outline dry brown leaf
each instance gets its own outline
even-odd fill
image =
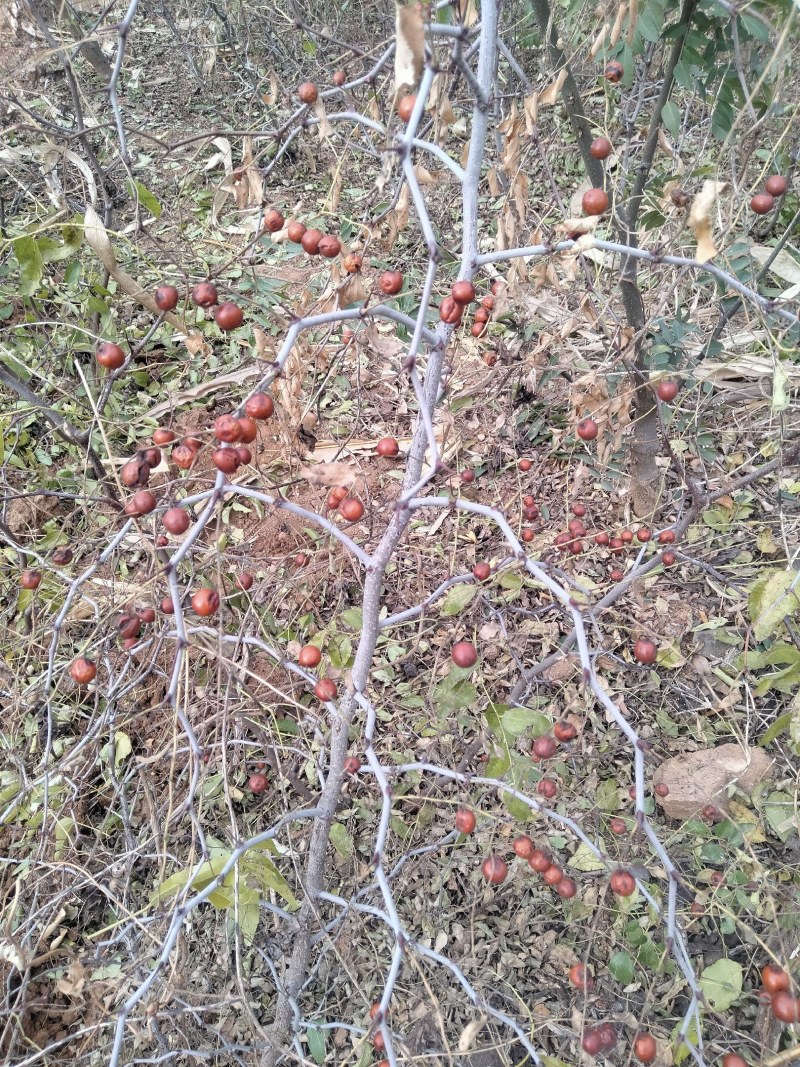
[[[718,195],[727,187],[727,183],[707,179],[692,203],[688,221],[697,241],[697,248],[695,257],[697,261],[703,263],[713,259],[717,252],[713,237],[713,228],[711,213]]]
[[[318,121],[318,137],[321,142],[329,139],[333,132],[332,128],[328,120],[326,111],[322,97],[318,95],[314,105],[314,111]]]
[[[424,60],[424,29],[422,6],[415,5],[409,6],[398,4],[396,8],[395,84],[395,94],[399,96],[404,89],[410,89],[416,86],[421,76]]]
[[[365,328],[359,331],[359,339],[366,343],[380,355],[387,359],[391,359],[406,351],[407,346],[397,338],[394,332],[387,334],[379,331],[376,320],[371,318]]]
[[[358,471],[351,465],[340,462],[320,462],[312,467],[304,467],[299,470],[299,477],[306,479],[312,486],[349,486],[353,484],[358,476]]]
[[[524,128],[524,117],[520,116],[516,103],[514,101],[507,117],[499,124],[498,128],[505,136],[501,157],[501,169],[509,177],[513,176],[519,170],[521,155],[521,134]]]
[[[347,307],[354,304],[362,304],[366,301],[368,294],[363,282],[360,273],[349,275],[339,292],[339,302],[341,307]]]
[[[539,104],[543,106],[551,106],[555,105],[567,75],[566,67],[559,72],[554,82],[553,82],[539,93]]]
[[[628,8],[627,3],[620,3],[614,23],[611,31],[609,40],[612,47],[616,46],[621,34],[623,24]]]
[[[523,103],[523,107],[525,119],[526,132],[529,136],[533,134],[538,120],[538,92],[535,91],[524,99]]]
[[[478,17],[475,0],[456,0],[456,7],[459,19],[467,29],[476,23]]]
[[[416,164],[414,167],[414,172],[420,185],[424,186],[437,184],[439,180],[439,176],[433,174],[420,164]]]
[[[633,41],[638,19],[638,0],[630,0],[629,8],[628,29],[627,40],[630,45]]]
[[[404,184],[394,209],[388,213],[384,221],[387,227],[388,232],[384,243],[387,251],[392,250],[399,234],[408,226],[411,196],[410,189],[407,183]]]
[[[273,70],[270,70],[268,79],[269,81],[269,91],[262,94],[262,100],[267,106],[271,106],[275,105],[279,97],[279,88],[277,76]]]
[[[493,197],[497,197],[501,195],[503,191],[503,188],[499,180],[496,169],[493,167],[489,169],[487,176],[487,180],[490,192]]]
[[[433,80],[428,102],[428,107],[436,118],[439,126],[438,133],[445,133],[448,126],[456,123],[456,117],[446,90],[446,83],[444,77],[438,73]]]
[[[69,967],[65,974],[56,983],[56,988],[62,995],[70,997],[80,997],[86,982],[87,971],[78,959],[71,962]]]
[[[512,192],[517,215],[519,219],[520,223],[524,224],[527,217],[527,211],[529,192],[529,184],[527,176],[523,170],[518,171],[513,184]]]
[[[774,761],[761,749],[731,744],[683,753],[664,762],[656,770],[653,776],[654,785],[665,784],[670,789],[667,796],[656,799],[669,818],[686,819],[699,814],[708,803],[725,813],[729,804],[727,793],[728,787],[734,784],[746,795],[750,795],[758,783],[770,773]]]
[[[590,58],[594,60],[603,47],[609,28],[608,23],[604,23],[601,29],[597,35],[590,49]]]

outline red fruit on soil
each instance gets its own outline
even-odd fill
[[[295,220],[290,222],[287,231],[288,240],[293,243],[301,243],[303,237],[306,231],[306,226],[300,221]]]
[[[657,1045],[655,1040],[651,1034],[647,1033],[639,1033],[634,1040],[633,1047],[634,1054],[639,1061],[646,1064],[652,1063],[656,1056],[657,1052]]]
[[[467,641],[460,641],[453,645],[451,651],[451,657],[456,666],[463,668],[470,668],[476,664],[477,660],[477,652],[473,644]]]
[[[555,739],[549,735],[541,735],[534,740],[532,749],[534,756],[540,760],[551,758],[558,751],[558,744]]]
[[[538,782],[536,792],[546,799],[551,800],[557,796],[558,792],[558,786],[555,780],[548,778],[543,778]]]
[[[163,525],[168,532],[174,535],[178,535],[184,533],[192,523],[190,517],[184,509],[177,507],[172,507],[165,512],[162,518]]]
[[[790,989],[790,978],[786,971],[776,965],[770,963],[765,965],[761,972],[762,985],[767,992],[771,994],[781,991]]]
[[[523,510],[523,516],[526,521],[532,521],[538,518],[540,513],[538,505],[534,505],[530,506],[526,506]]]
[[[652,535],[650,530],[645,527],[641,527],[636,533],[637,540],[641,543],[646,543],[650,541]]]
[[[657,783],[654,788],[655,795],[661,798],[664,798],[669,795],[670,790],[666,783]]]
[[[307,644],[302,647],[298,656],[298,662],[302,667],[312,668],[318,666],[322,657],[320,649],[316,645]]]
[[[144,458],[137,458],[124,464],[120,471],[120,478],[123,484],[129,488],[146,485],[150,474],[150,466]]]
[[[347,489],[342,486],[336,486],[331,491],[329,495],[331,499],[335,501],[337,506],[347,497],[348,493]]]
[[[77,684],[82,685],[89,684],[96,677],[97,669],[94,662],[82,656],[76,658],[70,666],[69,673],[72,678]]]
[[[607,532],[603,531],[599,531],[595,536],[595,543],[599,546],[609,546],[610,538]]]
[[[53,563],[57,566],[66,566],[73,560],[73,551],[68,547],[62,546],[53,550],[51,558]]]
[[[254,584],[254,576],[248,572],[241,572],[234,580],[234,585],[237,590],[244,592],[248,591]]]
[[[574,739],[577,734],[577,730],[573,723],[566,720],[562,720],[555,723],[554,728],[554,733],[556,740],[562,743],[568,742]]]
[[[483,562],[473,565],[472,572],[473,576],[479,581],[484,581],[489,578],[491,571],[490,564]]]
[[[589,149],[590,153],[595,159],[602,160],[606,159],[612,153],[612,146],[610,141],[603,136],[599,136],[592,141]]]
[[[194,304],[201,307],[206,308],[214,306],[218,301],[218,294],[216,286],[209,282],[204,282],[194,286],[191,293],[191,298]]]
[[[195,613],[203,617],[209,616],[218,610],[220,603],[220,597],[216,590],[208,588],[204,588],[195,592],[191,598],[191,606]]]
[[[229,301],[221,304],[214,310],[214,317],[216,322],[220,329],[227,332],[238,328],[243,323],[243,313],[240,307],[234,303]]]
[[[676,556],[674,552],[670,551],[663,551],[661,557],[663,565],[666,567],[672,566],[676,561]]]
[[[403,122],[408,122],[410,118],[416,103],[416,95],[406,95],[401,97],[397,105],[397,111],[398,115]]]
[[[520,835],[514,839],[512,844],[513,850],[518,857],[528,860],[533,853],[534,849],[533,843],[527,835]]]
[[[521,534],[521,538],[523,542],[528,543],[532,542],[534,538],[534,531],[530,529],[524,529]]]
[[[464,808],[459,808],[456,813],[454,822],[456,829],[460,832],[468,835],[473,833],[476,825],[476,816],[471,810]]]
[[[478,308],[474,314],[474,322],[477,323],[484,324],[488,322],[490,317],[489,311],[483,308]]]
[[[300,568],[304,567],[308,565],[310,561],[310,557],[305,553],[298,553],[294,556],[293,561],[295,567]]]
[[[341,502],[339,506],[339,512],[346,521],[351,522],[356,522],[363,516],[364,508],[360,500],[350,497],[346,497]]]
[[[618,817],[613,817],[609,819],[609,829],[615,834],[619,836],[625,834],[627,831],[627,825],[625,821]]]
[[[585,1029],[581,1043],[582,1048],[588,1055],[597,1055],[602,1047],[601,1039],[596,1029]]]
[[[567,532],[561,532],[554,538],[554,546],[564,552],[569,551],[569,546],[573,536]]]
[[[664,530],[658,534],[658,542],[661,544],[671,544],[675,542],[675,533],[671,530]]]
[[[217,440],[227,443],[233,443],[238,441],[241,436],[241,426],[237,417],[229,414],[225,414],[216,419],[214,425],[214,434]]]
[[[171,311],[177,306],[179,299],[179,293],[176,287],[166,284],[158,287],[155,293],[155,302],[160,311]]]
[[[656,661],[658,650],[656,643],[649,639],[645,638],[638,638],[634,644],[633,653],[635,659],[640,663],[646,665],[652,665]]]
[[[333,680],[327,678],[323,678],[318,681],[313,690],[316,697],[323,702],[329,702],[335,699],[337,695],[337,687]]]
[[[550,864],[542,873],[542,878],[545,884],[555,887],[563,878],[564,876],[562,869],[556,864]]]
[[[472,483],[475,479],[475,472],[472,470],[466,470],[461,472],[460,477],[462,482],[466,484]]]
[[[627,870],[617,870],[612,873],[609,883],[612,892],[620,896],[627,897],[634,893],[636,886],[634,877]]]
[[[765,188],[767,193],[774,197],[779,197],[785,194],[788,188],[788,182],[786,178],[780,175],[772,175],[765,181]]]
[[[337,70],[334,74],[332,78],[332,84],[337,87],[341,87],[345,84],[346,80],[346,73],[342,70]]]
[[[256,420],[263,420],[271,417],[274,411],[274,402],[269,394],[262,392],[256,392],[249,397],[245,404],[245,415]]]
[[[502,883],[508,875],[508,865],[501,857],[494,855],[488,857],[483,861],[482,868],[482,873],[485,880],[489,883],[495,885]]]
[[[285,223],[285,219],[281,212],[275,209],[271,209],[265,213],[263,224],[263,229],[271,233],[275,233],[283,229]]]
[[[126,613],[119,616],[116,623],[119,636],[124,639],[134,638],[137,637],[141,629],[141,619],[136,613]]]
[[[463,313],[464,308],[450,296],[443,298],[440,308],[440,319],[447,324],[452,325],[456,325],[460,323]]]
[[[754,213],[761,215],[767,214],[774,206],[774,198],[767,192],[755,194],[752,198],[750,203],[751,209]]]
[[[589,969],[582,963],[575,963],[570,968],[568,973],[569,981],[575,988],[589,992],[594,988],[594,979]]]
[[[486,324],[482,322],[474,322],[470,328],[471,335],[475,337],[481,337],[486,331]],[[484,359],[488,366],[493,366],[496,362],[496,355],[493,353],[487,353]]]
[[[258,794],[265,792],[268,787],[268,780],[265,774],[259,772],[251,774],[248,780],[247,787],[252,793]]]
[[[552,861],[549,855],[543,849],[534,849],[528,858],[528,862],[531,869],[538,873],[542,873],[552,866]]]
[[[373,1047],[376,1051],[381,1052],[385,1049],[385,1040],[381,1032],[376,1032],[372,1038]]]
[[[633,532],[627,529],[625,529],[620,532],[619,537],[622,542],[627,545],[632,543],[633,539]]]
[[[572,513],[578,518],[583,518],[586,514],[586,506],[579,502],[572,505]]]
[[[175,608],[172,598],[168,596],[162,599],[160,606],[161,611],[166,614],[174,614]]]
[[[615,1027],[610,1023],[604,1023],[596,1030],[601,1043],[601,1047],[605,1049],[609,1049],[613,1048],[617,1041],[618,1037]]]
[[[122,348],[117,344],[110,342],[103,342],[96,348],[96,359],[99,364],[107,369],[112,370],[119,369],[125,361],[126,356]]]
[[[728,1053],[722,1057],[722,1067],[749,1067],[746,1060],[737,1054],[733,1053]]]
[[[155,445],[159,446],[163,446],[171,443],[175,440],[177,436],[174,431],[167,428],[157,428],[152,435],[152,439]]]
[[[598,427],[596,422],[592,418],[588,417],[583,419],[577,424],[576,431],[577,435],[584,441],[590,441],[596,439],[598,432]]]
[[[483,298],[481,302],[481,306],[486,310],[491,311],[494,306],[494,298],[492,295],[488,295]]]
[[[315,103],[318,97],[318,90],[314,83],[309,81],[302,83],[298,86],[297,93],[298,97],[303,104],[311,105]]]
[[[583,523],[579,518],[571,519],[568,525],[568,530],[572,537],[581,537],[586,535],[586,529]]]
[[[240,465],[240,461],[236,449],[229,447],[222,447],[214,450],[211,456],[212,462],[216,468],[225,474],[229,475],[234,474]]]
[[[577,893],[577,884],[573,879],[566,877],[560,880],[555,886],[556,893],[563,899],[573,899]]]
[[[361,767],[361,762],[357,756],[348,756],[343,765],[344,773],[349,776],[357,774]]]
[[[150,625],[156,620],[156,613],[154,609],[150,607],[147,607],[139,609],[138,614],[142,624]]]
[[[610,572],[609,576],[612,581],[617,582],[621,581],[624,577],[624,572],[620,569],[616,568],[612,568]]]
[[[151,471],[161,463],[162,454],[159,448],[155,447],[149,447],[140,451],[139,455],[147,464],[150,467]]]
[[[523,458],[518,461],[518,469],[523,472],[527,472],[531,470],[533,465],[531,459]]]
[[[324,235],[321,231],[315,228],[306,229],[301,239],[301,245],[305,252],[310,255],[317,255],[319,250],[319,245]]]
[[[785,1023],[795,1023],[800,1021],[800,998],[796,998],[789,992],[784,989],[773,994],[771,998],[771,1011],[775,1018]]]
[[[593,188],[586,191],[583,195],[581,203],[584,213],[591,216],[600,215],[604,213],[608,208],[609,204],[609,198],[605,190],[598,188]]]
[[[325,258],[335,258],[341,251],[341,243],[338,238],[332,235],[325,235],[320,241],[318,245],[318,253]]]
[[[403,276],[401,272],[397,271],[384,271],[380,276],[378,282],[378,287],[383,294],[389,296],[398,294],[403,289]]]
[[[622,78],[624,74],[624,67],[619,61],[613,60],[606,65],[604,73],[606,80],[614,84],[618,83]]]
[[[399,453],[399,445],[396,439],[392,437],[384,437],[377,441],[375,448],[377,454],[386,458],[395,458]]]
[[[461,280],[454,283],[451,290],[451,294],[454,300],[459,304],[466,305],[474,301],[476,297],[475,285],[471,281],[465,280]]]

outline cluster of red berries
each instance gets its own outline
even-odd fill
[[[751,200],[751,209],[754,213],[762,215],[771,211],[775,203],[775,199],[783,196],[788,191],[788,182],[785,177],[775,174],[766,179],[764,190],[756,193]]]
[[[359,499],[349,496],[346,488],[339,486],[332,488],[326,502],[327,508],[332,511],[337,511],[348,522],[356,522],[363,516],[364,506]]]
[[[769,999],[770,1007],[773,1016],[780,1021],[789,1024],[800,1022],[800,998],[793,996],[791,979],[788,973],[776,965],[768,963],[762,970],[761,974],[763,995]]]
[[[339,255],[342,247],[339,238],[331,234],[325,234],[317,228],[308,228],[298,220],[294,220],[287,226],[287,236],[290,241],[301,246],[307,254],[313,256],[318,255],[328,259],[332,259]],[[281,213],[273,209],[265,214],[264,221],[264,229],[270,232],[276,232],[284,227],[285,221]],[[355,255],[345,256],[347,272],[354,273],[361,268],[361,257]]]

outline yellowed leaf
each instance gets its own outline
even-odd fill
[[[713,259],[717,252],[713,237],[713,225],[711,215],[717,196],[727,187],[727,183],[710,180],[706,180],[691,205],[688,222],[697,242],[697,248],[695,258],[702,263]]]
[[[415,87],[419,81],[424,63],[424,33],[423,14],[421,6],[398,4],[396,8],[395,82],[395,94],[400,95],[403,90]]]

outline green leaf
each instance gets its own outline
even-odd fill
[[[142,183],[138,181],[134,181],[135,191],[139,201],[154,218],[159,218],[162,210],[159,202],[153,193]]]
[[[240,862],[247,878],[248,884],[252,884],[253,880],[258,880],[262,894],[271,889],[276,893],[293,908],[299,907],[298,902],[284,877],[280,873],[275,865],[268,856],[254,850],[246,853]]]
[[[230,857],[230,851],[212,858],[196,867],[192,866],[175,873],[160,884],[151,896],[151,905],[178,892],[191,883],[191,889],[195,892],[200,891],[216,878],[227,862]]]
[[[129,737],[125,732],[118,731],[115,735],[115,767],[119,768],[124,761],[130,754],[132,750],[132,745]]]
[[[361,630],[363,623],[363,616],[360,608],[350,608],[342,612],[341,618],[348,627],[357,630]]]
[[[451,587],[445,595],[441,603],[440,612],[443,617],[450,617],[460,614],[470,603],[478,591],[477,585],[464,583]]]
[[[313,1027],[309,1027],[306,1032],[306,1039],[311,1057],[318,1064],[324,1064],[326,1057],[325,1032],[319,1028]]]
[[[634,975],[634,962],[630,954],[625,951],[617,951],[609,960],[609,968],[612,974],[623,986],[627,986],[633,981]]]
[[[786,616],[797,611],[800,601],[795,588],[799,576],[794,570],[772,570],[763,575],[749,586],[748,609],[754,630],[754,639],[758,644],[773,635]]]
[[[41,282],[43,274],[43,262],[38,243],[32,236],[22,236],[13,241],[14,253],[20,268],[19,288],[22,295],[29,296],[36,292]]]
[[[796,831],[795,808],[795,800],[790,793],[783,791],[775,791],[769,795],[764,805],[764,814],[772,831],[781,841],[785,841]]]
[[[612,813],[618,810],[620,806],[619,797],[619,790],[617,785],[613,779],[607,779],[601,781],[598,785],[595,792],[595,803],[599,810],[608,813]]]
[[[782,733],[789,728],[792,718],[792,712],[790,711],[778,717],[762,735],[758,743],[761,746],[765,746],[773,741]]]
[[[509,793],[503,792],[502,797],[503,803],[513,818],[520,822],[525,822],[530,820],[535,816],[535,812],[526,804],[521,800]]]
[[[238,917],[239,927],[245,944],[252,944],[256,933],[260,917],[260,898],[257,892],[247,887],[240,886],[238,897]]]
[[[605,864],[599,859],[585,842],[582,842],[571,857],[569,861],[569,866],[580,872],[586,873],[605,869]]]
[[[339,855],[344,859],[349,859],[353,856],[354,846],[352,837],[346,829],[341,823],[333,823],[330,830],[330,840]]]
[[[515,739],[526,731],[532,728],[533,736],[539,736],[548,732],[551,727],[550,721],[541,713],[530,708],[513,707],[504,712],[501,719],[503,732],[511,739]]]
[[[439,717],[445,717],[453,712],[473,706],[477,700],[477,692],[474,685],[464,679],[455,680],[452,672],[434,688],[432,696],[433,703]]]
[[[773,411],[778,412],[784,411],[789,407],[790,403],[788,392],[788,388],[790,385],[790,379],[782,363],[779,361],[774,365],[773,378],[772,398],[771,405]]]
[[[671,1036],[674,1044],[673,1057],[675,1065],[681,1064],[690,1054],[690,1050],[686,1043],[682,1040],[681,1035],[683,1023],[679,1021],[673,1029]],[[686,1032],[686,1039],[695,1047],[697,1047],[699,1040],[698,1024],[696,1015],[692,1014]]]
[[[664,125],[673,138],[677,139],[679,135],[681,118],[679,109],[674,102],[668,101],[662,109],[661,116]]]
[[[743,985],[743,970],[741,964],[728,959],[720,959],[706,969],[700,977],[699,984],[713,1010],[720,1012],[724,1012],[728,1010],[741,994]]]

